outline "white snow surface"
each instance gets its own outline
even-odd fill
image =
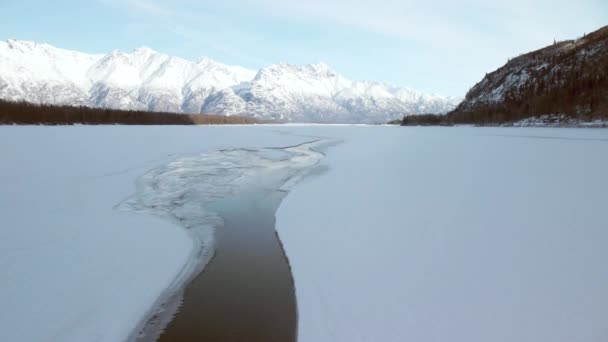
[[[330,168],[328,172],[299,185],[285,198],[277,214],[277,228],[294,273],[299,313],[298,342],[386,341],[505,341],[599,342],[608,340],[608,269],[604,266],[608,256],[608,219],[605,208],[608,185],[608,129],[485,128],[316,127],[310,130],[319,135],[339,135],[345,142],[329,150],[323,162]]]
[[[324,64],[292,65],[285,63],[270,65],[256,72],[239,66],[228,66],[204,57],[195,62],[160,53],[146,47],[139,48],[129,53],[116,50],[106,54],[94,55],[57,48],[47,44],[12,39],[0,43],[0,99],[23,100],[38,103],[80,105],[109,108],[194,113],[253,116],[262,119],[274,119],[287,121],[308,122],[385,123],[408,114],[429,113],[444,113],[454,108],[461,99],[423,93],[409,88],[395,87],[378,82],[351,81],[340,75]]]
[[[479,128],[467,127],[433,128],[381,126],[293,125],[289,126],[183,127],[0,127],[0,163],[2,228],[0,232],[0,301],[6,308],[0,312],[0,341],[119,341],[126,338],[190,260],[194,245],[190,235],[172,219],[115,209],[118,203],[133,205],[133,193],[143,194],[143,204],[162,205],[192,194],[184,179],[197,179],[191,191],[209,194],[225,190],[200,183],[197,157],[207,161],[203,174],[213,166],[250,164],[245,172],[280,172],[284,156],[266,148],[242,160],[239,150],[291,146],[316,138],[343,142],[326,150],[315,176],[306,178],[290,191],[277,212],[277,228],[294,273],[298,306],[299,342],[378,341],[605,341],[608,337],[605,320],[608,315],[608,272],[605,268],[608,220],[604,211],[608,165],[608,129]],[[136,184],[148,184],[146,177],[177,191],[164,199],[149,192],[136,192]],[[319,160],[301,153],[301,166],[309,166]],[[189,220],[197,210],[180,208],[177,212]],[[266,169],[259,167],[262,158]]]
[[[504,126],[523,127],[570,127],[593,128],[608,128],[608,122],[601,120],[588,121],[576,119],[569,115],[565,114],[547,114],[541,115],[523,119],[510,124],[504,124]]]
[[[139,127],[113,126],[33,127],[1,126],[0,131],[0,177],[1,181],[0,206],[2,225],[0,232],[0,301],[5,309],[0,311],[0,341],[121,341],[130,336],[168,288],[183,280],[195,265],[190,261],[197,256],[205,263],[209,255],[209,236],[202,236],[207,248],[198,249],[191,233],[158,211],[153,215],[124,211],[124,205],[133,205],[134,199],[143,199],[141,203],[161,206],[178,199],[180,195],[225,195],[227,191],[217,184],[215,194],[205,191],[200,172],[186,162],[201,155],[212,159],[216,150],[246,146],[250,148],[295,145],[307,139],[274,133],[271,128],[255,127]],[[160,170],[168,170],[164,177],[151,178],[168,190],[153,198],[148,191],[141,191],[142,197],[133,197],[137,184],[145,187],[147,179],[139,176],[156,174]],[[177,204],[172,212],[179,218],[187,217],[186,222],[213,223],[214,217],[199,217],[198,207]],[[197,182],[190,187],[183,184],[184,178],[198,174]],[[209,228],[200,225],[195,227],[209,234]]]

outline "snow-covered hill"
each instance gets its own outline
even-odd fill
[[[269,66],[256,72],[242,67],[225,65],[207,58],[194,62],[160,53],[147,48],[139,48],[130,53],[115,50],[105,55],[92,55],[27,41],[10,40],[0,43],[0,99],[22,100],[38,103],[82,105],[107,108],[232,115],[245,115],[263,119],[275,119],[300,122],[346,122],[383,123],[409,114],[422,113],[445,113],[458,105],[459,99],[426,94],[407,88],[392,87],[383,83],[352,81],[340,75],[324,64],[316,64],[299,66],[282,63]]]
[[[450,116],[454,122],[485,123],[517,122],[522,119],[551,114],[564,114],[571,119],[588,121],[607,118],[608,108],[608,25],[577,39],[558,42],[538,50],[521,55],[510,60],[502,67],[488,74],[468,92],[465,98]]]

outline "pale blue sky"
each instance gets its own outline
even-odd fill
[[[487,72],[504,64],[508,58],[551,43],[555,39],[573,38],[608,24],[608,1],[604,0],[465,0],[461,1],[433,0],[225,0],[208,1],[180,0],[167,1],[159,0],[0,0],[0,39],[14,38],[46,42],[60,47],[90,52],[108,52],[114,49],[129,51],[140,46],[148,46],[158,51],[194,60],[206,56],[228,64],[236,64],[255,69],[277,62],[302,63],[325,62],[347,77],[354,79],[376,80],[446,95],[462,95]]]

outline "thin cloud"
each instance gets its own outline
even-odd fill
[[[309,0],[227,0],[215,3],[186,0],[163,1],[159,0],[128,0],[127,4],[132,8],[153,14],[168,16],[191,23],[195,17],[197,22],[216,21],[220,31],[222,23],[230,22],[230,18],[217,19],[209,14],[213,10],[236,13],[250,12],[260,15],[286,18],[310,24],[327,24],[348,26],[437,49],[446,48],[468,48],[484,46],[499,46],[505,48],[535,46],[554,37],[569,36],[583,28],[592,28],[607,17],[601,9],[608,9],[605,4],[591,0],[584,7],[579,3],[568,0],[512,0],[508,2],[485,0],[465,0],[456,2],[447,0]],[[188,24],[195,30],[195,25]]]
[[[159,4],[149,0],[128,0],[127,3],[131,6],[144,11],[154,14],[170,14],[173,12],[169,8],[159,5]]]
[[[321,0],[254,0],[248,2],[253,7],[261,7],[273,15],[290,17],[302,20],[316,20],[328,23],[347,25],[401,39],[435,47],[471,46],[485,44],[494,44],[500,39],[502,44],[517,40],[538,43],[540,39],[545,40],[549,36],[564,34],[572,34],[571,30],[578,30],[582,27],[591,27],[606,20],[606,4],[588,0],[586,6],[582,6],[580,2],[560,0],[513,0],[509,1],[473,0],[460,1],[432,0],[335,0],[331,1]],[[246,6],[245,2],[237,0],[240,4]]]
[[[458,1],[442,0],[226,0],[217,2],[189,0],[98,0],[128,9],[138,14],[152,17],[157,28],[175,36],[175,44],[193,51],[216,51],[218,56],[227,56],[232,62],[258,67],[286,57],[303,62],[317,61],[324,54],[332,54],[332,65],[341,71],[345,65],[354,74],[367,78],[419,84],[438,92],[458,94],[479,79],[483,74],[500,66],[510,57],[550,44],[555,39],[560,40],[576,37],[608,23],[608,3],[604,0],[583,0],[576,2],[569,0],[464,0]],[[378,65],[372,52],[360,58],[351,53],[365,47],[352,45],[376,36],[381,38],[375,48],[385,48],[399,55],[392,59],[393,65]],[[345,47],[329,53],[322,45],[299,39],[306,36],[308,28],[312,37],[318,37],[319,30],[330,32],[328,36],[345,38],[330,43]],[[293,32],[294,39],[287,38]]]
[[[186,46],[193,50],[203,49],[207,51],[214,51],[224,56],[241,57],[237,59],[245,59],[251,64],[260,66],[268,63],[256,55],[254,51],[248,51],[245,58],[243,58],[243,48],[227,39],[220,38],[227,36],[238,36],[251,42],[261,42],[260,38],[246,31],[240,30],[235,26],[226,26],[226,19],[219,17],[203,7],[197,2],[184,0],[170,1],[136,0],[129,0],[122,2],[115,0],[98,0],[107,4],[126,7],[134,11],[154,17],[157,22],[157,27],[173,34],[182,46]]]

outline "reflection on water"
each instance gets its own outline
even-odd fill
[[[274,229],[274,214],[284,194],[280,191],[258,191],[240,195],[236,198],[226,199],[214,204],[214,208],[225,220],[224,227],[216,229],[216,254],[204,271],[188,287],[185,293],[183,305],[175,318],[160,337],[159,341],[246,341],[287,342],[296,340],[296,303],[292,278],[288,263]]]
[[[183,305],[160,339],[165,341],[292,341],[296,339],[296,307],[294,289],[289,266],[274,228],[274,214],[286,191],[306,176],[323,172],[319,162],[324,155],[321,151],[339,142],[315,136],[316,140],[283,148],[239,149],[225,149],[205,154],[181,157],[149,171],[138,179],[136,192],[116,207],[119,209],[152,214],[169,220],[186,229],[195,244],[190,259],[145,318],[135,329],[131,339],[142,341],[154,339],[171,318],[178,303],[183,297]]]

